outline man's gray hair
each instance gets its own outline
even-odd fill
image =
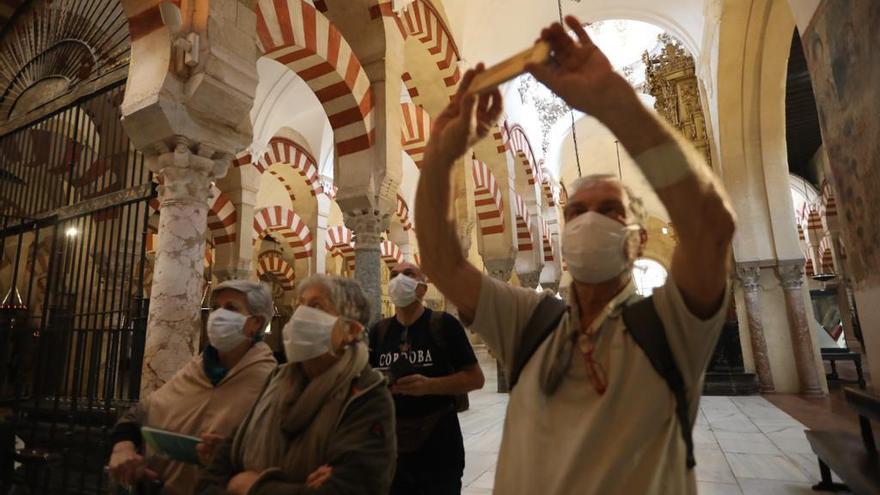
[[[634,193],[632,189],[624,183],[616,176],[609,174],[592,174],[576,179],[569,187],[570,192],[568,197],[573,197],[579,190],[597,182],[615,182],[620,184],[624,190],[628,198],[628,203],[626,206],[629,214],[635,223],[645,228],[647,223],[647,213],[642,198]]]
[[[212,299],[221,291],[226,290],[233,290],[244,294],[246,299],[246,307],[251,314],[259,317],[263,320],[259,331],[260,335],[266,327],[271,321],[275,313],[275,309],[271,290],[269,286],[264,283],[241,279],[234,279],[222,282],[214,288],[211,295]]]
[[[341,316],[358,322],[365,326],[369,325],[372,313],[370,305],[365,296],[360,283],[353,279],[334,275],[316,274],[301,281],[296,287],[294,301],[298,301],[301,294],[308,288],[317,286],[322,288],[326,291],[333,306]]]

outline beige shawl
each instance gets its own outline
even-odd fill
[[[146,399],[146,414],[145,425],[194,436],[209,432],[224,436],[229,436],[244,417],[259,394],[268,377],[277,364],[270,349],[265,343],[259,342],[253,346],[215,387],[204,373],[202,355],[196,356],[169,381]],[[197,466],[155,458],[150,461],[151,466],[157,469],[165,484],[164,494],[190,494],[194,489],[198,474]]]

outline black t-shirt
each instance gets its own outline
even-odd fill
[[[463,327],[456,318],[445,312],[440,313],[440,326],[445,343],[445,348],[438,345],[434,340],[430,326],[432,311],[426,307],[424,313],[406,329],[395,317],[391,317],[383,342],[378,342],[378,327],[382,322],[375,324],[370,332],[370,363],[373,368],[386,373],[391,363],[404,357],[411,362],[416,372],[427,377],[448,376],[470,365],[476,364],[477,360]],[[427,415],[447,407],[453,403],[453,397],[431,395],[418,397],[399,395],[394,395],[397,416],[403,417],[414,417]],[[405,355],[402,349],[407,349]]]

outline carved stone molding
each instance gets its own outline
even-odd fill
[[[737,277],[745,291],[750,292],[757,291],[760,287],[760,266],[753,263],[736,263],[736,271]]]
[[[170,202],[201,202],[206,203],[210,195],[210,184],[214,180],[225,175],[231,162],[231,155],[219,152],[207,146],[195,146],[185,138],[179,136],[172,152],[167,150],[155,155],[148,155],[144,158],[150,170],[160,175],[162,184],[158,187],[160,203],[164,205]]]
[[[534,289],[538,287],[540,278],[540,271],[533,271],[535,272],[517,273],[518,277],[522,286]]]
[[[347,227],[352,230],[354,237],[355,249],[376,248],[382,240],[382,234],[388,229],[390,221],[390,214],[381,212],[377,210],[357,210],[344,213],[344,222]]]
[[[489,260],[484,260],[485,266],[491,277],[505,282],[509,281],[512,273],[515,261],[512,257],[511,259]]]
[[[784,289],[789,290],[798,290],[802,288],[804,281],[804,266],[802,260],[797,260],[795,261],[780,261],[776,269],[777,275]]]

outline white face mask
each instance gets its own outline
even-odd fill
[[[562,240],[562,253],[572,277],[579,282],[593,284],[608,281],[623,272],[629,265],[630,261],[625,251],[629,233],[640,228],[636,225],[625,225],[604,215],[594,212],[588,212],[578,216],[565,224]]]
[[[248,338],[244,334],[244,326],[248,317],[237,312],[223,308],[214,310],[210,313],[207,324],[207,332],[210,344],[220,352],[228,352],[232,350]]]
[[[303,305],[300,305],[282,330],[283,343],[285,354],[289,362],[301,362],[332,351],[331,346],[332,331],[339,318],[318,309]]]
[[[399,274],[389,282],[388,291],[389,297],[394,305],[399,308],[406,307],[416,301],[417,297],[416,291],[420,282],[413,278],[403,274]]]

